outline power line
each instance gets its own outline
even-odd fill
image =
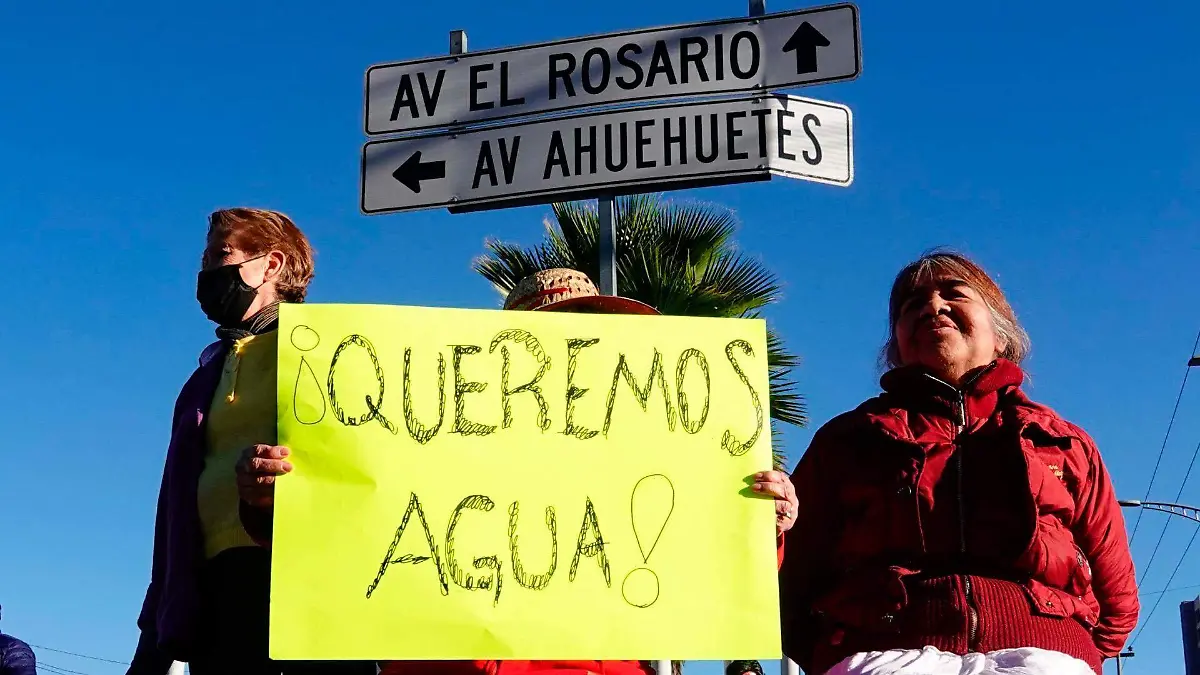
[[[1183,590],[1187,590],[1196,588],[1200,588],[1200,584],[1186,586],[1166,588],[1166,589],[1160,591],[1145,593],[1140,593],[1139,596],[1144,597],[1148,597],[1161,595],[1165,593]]]
[[[1165,585],[1169,588],[1171,583],[1180,569],[1185,558],[1200,532],[1200,524],[1193,531],[1193,533],[1178,562]],[[1149,623],[1152,617],[1159,606],[1166,592],[1160,594],[1133,639],[1129,643],[1131,648]]]
[[[1192,350],[1189,356],[1189,363],[1185,368],[1185,372],[1182,382],[1158,456],[1155,463],[1150,482],[1143,501],[1149,500],[1150,494],[1157,475],[1182,398],[1186,384],[1192,365],[1190,361],[1196,356],[1197,350],[1200,346],[1200,331],[1198,331]],[[1144,510],[1139,510],[1130,539],[1131,547],[1136,536]],[[1148,569],[1150,565],[1148,563],[1146,567]]]
[[[1168,519],[1161,530],[1159,537],[1155,545],[1151,555],[1142,573],[1142,577],[1140,583],[1145,580],[1147,575],[1163,541],[1166,533],[1170,526],[1172,520]],[[1180,487],[1174,500],[1177,504],[1181,498],[1186,485],[1198,456],[1200,456],[1200,443],[1198,443],[1192,457]]]
[[[119,661],[78,653],[57,649],[35,644],[30,644],[31,647],[38,649],[95,661],[119,665],[131,665],[127,662]]]
[[[87,673],[73,670],[47,663],[38,662],[37,665],[38,670],[45,669],[57,675],[90,675]]]

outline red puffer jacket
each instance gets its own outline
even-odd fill
[[[1032,402],[1021,392],[1022,370],[1010,361],[1000,360],[974,374],[960,390],[911,367],[891,371],[881,380],[885,393],[821,427],[792,476],[800,502],[799,519],[787,536],[788,553],[780,572],[784,651],[809,673],[822,673],[855,652],[890,649],[916,649],[928,645],[959,654],[1034,646],[1067,653],[1088,663],[1100,674],[1102,659],[1117,654],[1135,625],[1139,608],[1134,571],[1119,506],[1098,451],[1087,434],[1046,407]]]

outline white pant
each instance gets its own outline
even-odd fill
[[[1095,675],[1094,671],[1084,662],[1063,653],[1035,648],[1006,649],[982,654],[973,653],[963,656],[941,651],[933,647],[926,647],[920,650],[894,650],[878,652],[863,652],[850,656],[829,671],[825,675]]]

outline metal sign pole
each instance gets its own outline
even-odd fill
[[[602,295],[617,295],[616,234],[615,198],[611,195],[603,195],[597,199],[598,221],[598,239],[600,276],[598,282],[599,290]]]
[[[464,30],[452,30],[450,33],[450,55],[460,55],[467,52],[468,46],[467,35]]]
[[[618,291],[617,285],[615,204],[613,196],[605,195],[597,198],[598,218],[598,237],[600,274],[599,285],[600,293],[606,295],[616,295]],[[748,0],[748,14],[752,17],[762,16],[765,12],[765,0]],[[658,662],[659,671],[661,672],[664,663],[669,671],[669,661]]]
[[[597,198],[598,221],[598,239],[600,276],[598,285],[600,293],[606,295],[616,295],[618,291],[617,279],[615,201],[613,195],[604,195]],[[752,17],[764,16],[766,0],[748,0],[748,14]],[[656,670],[661,674],[670,673],[670,661],[657,661]]]

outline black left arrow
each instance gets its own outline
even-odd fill
[[[818,71],[817,50],[821,47],[828,47],[831,43],[826,37],[809,23],[806,21],[801,24],[787,41],[782,48],[782,52],[796,51],[797,74],[813,73]]]
[[[421,162],[422,153],[418,149],[404,163],[393,172],[393,177],[415,193],[421,193],[421,181],[445,178],[445,161]]]

